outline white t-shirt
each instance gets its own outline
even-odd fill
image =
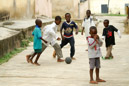
[[[56,33],[57,33],[58,24],[57,26],[54,21],[52,24],[48,25],[43,28],[43,39],[47,41],[48,43],[47,44],[43,42],[44,44],[48,46],[50,44],[53,46],[55,44],[58,37]]]
[[[89,34],[89,30],[91,26],[95,26],[94,22],[92,17],[87,18],[89,19],[85,18],[82,23],[82,27],[86,28],[85,29],[85,35],[86,37],[91,36]]]
[[[98,42],[99,42],[97,45],[96,40],[95,42],[94,38],[91,38],[89,35],[88,40],[88,54],[89,58],[95,58],[103,56],[102,55],[100,47],[101,47],[103,43],[101,39],[99,38]]]

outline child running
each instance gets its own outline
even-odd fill
[[[101,53],[100,47],[101,47],[103,43],[97,34],[97,28],[95,26],[91,26],[90,29],[90,35],[92,35],[87,38],[88,42],[88,54],[89,58],[90,70],[90,83],[93,84],[98,84],[98,82],[107,82],[104,80],[100,79],[99,75],[100,63],[100,57],[102,56]],[[96,66],[96,82],[93,78],[93,71]]]
[[[62,48],[69,43],[70,43],[71,49],[70,48],[71,53],[70,51],[70,57],[73,59],[71,60],[75,60],[75,58],[73,57],[75,53],[75,44],[74,46],[75,43],[73,35],[73,28],[77,29],[76,30],[76,34],[78,34],[78,27],[74,21],[71,21],[71,14],[70,13],[66,13],[65,16],[66,21],[65,22],[64,21],[60,30],[61,38],[62,36],[62,41],[60,45],[61,47]],[[62,34],[62,30],[64,30],[64,35]],[[55,53],[53,55],[55,58]]]
[[[35,29],[34,30],[32,34],[34,37],[34,45],[33,43],[34,52],[32,56],[32,58],[28,59],[27,60],[27,61],[31,61],[31,63],[33,59],[36,54],[37,56],[33,64],[38,65],[39,67],[40,63],[39,65],[38,60],[42,52],[42,40],[47,43],[42,37],[41,30],[42,25],[42,21],[40,19],[36,19],[35,23],[36,23]]]
[[[112,51],[113,45],[115,45],[115,39],[114,32],[118,32],[119,38],[121,38],[121,36],[120,31],[113,26],[114,25],[109,25],[109,20],[106,19],[106,21],[105,19],[103,23],[105,27],[103,30],[103,34],[102,35],[104,40],[105,38],[105,41],[107,53],[105,57],[105,59],[108,59],[113,58]],[[104,58],[104,57],[103,56],[103,58]]]
[[[61,40],[61,38],[60,38],[56,35],[57,29],[59,25],[61,22],[61,17],[60,16],[56,16],[55,18],[55,22],[53,22],[53,23],[48,25],[44,27],[43,32],[43,39],[47,41],[48,42],[44,42],[43,40],[42,47],[42,52],[46,49],[49,44],[51,44],[51,45],[55,50],[57,54],[58,57],[57,62],[61,62],[65,61],[62,59],[63,57],[62,51],[60,46],[57,42],[56,44],[56,40]],[[33,64],[32,59],[33,57],[32,54],[30,54],[25,57],[27,57],[27,61],[29,60],[29,58],[31,63]],[[32,58],[30,59],[30,58],[31,56]]]

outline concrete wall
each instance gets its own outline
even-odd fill
[[[125,14],[126,13],[125,10],[125,4],[129,4],[129,0],[110,0],[109,7],[109,13],[112,14],[118,14],[120,11],[120,14]],[[101,5],[104,4],[108,4],[108,0],[90,0],[90,8],[92,12],[93,13],[100,14],[101,12]]]
[[[86,15],[86,10],[88,10],[88,1],[80,3],[80,18],[84,18]]]
[[[36,16],[40,16],[44,15],[51,18],[52,16],[52,5],[51,0],[36,0],[35,3],[35,10]]]
[[[11,18],[17,18],[15,19],[25,18],[29,18],[27,17],[32,18],[34,16],[35,12],[34,13],[35,6],[34,2],[35,4],[35,0],[0,0],[0,12],[6,11],[9,12]]]
[[[1,57],[7,53],[12,51],[14,49],[18,47],[20,47],[21,41],[21,32],[7,29],[5,28],[0,27],[0,30],[2,30],[2,34],[0,34],[0,57]]]
[[[6,28],[0,27],[0,33],[3,33],[1,34],[0,35],[0,57],[4,56],[5,54],[15,49],[15,48],[19,48],[21,44],[21,41],[24,40],[24,39],[32,36],[32,32],[34,29],[35,25],[31,25],[27,27],[21,26],[20,28],[22,29],[17,29],[18,27],[17,25],[16,29],[12,29],[8,27],[8,29]],[[43,22],[43,26],[47,25],[53,22],[53,20],[49,21]]]
[[[5,12],[5,11],[9,13],[7,14],[10,14],[10,17],[13,18],[17,19],[30,18],[35,17],[35,15],[38,16],[46,16],[51,18],[52,16],[52,5],[51,0],[0,0],[0,13]]]
[[[64,0],[66,1],[62,0],[52,0],[52,16],[54,17],[58,15],[62,16],[63,18],[66,12],[67,14],[67,12],[71,13],[73,19],[74,18],[78,18],[78,2],[79,4],[80,0]]]

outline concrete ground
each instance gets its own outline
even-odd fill
[[[116,44],[114,47],[113,51],[114,59],[110,60],[102,60],[101,58],[101,67],[100,74],[101,78],[106,80],[108,82],[104,83],[100,83],[96,85],[89,84],[89,65],[88,54],[85,50],[87,47],[85,36],[81,36],[80,32],[77,36],[75,34],[75,42],[76,52],[75,56],[77,59],[70,64],[62,63],[57,63],[55,58],[51,57],[54,49],[50,46],[46,49],[39,59],[39,64],[40,62],[41,66],[37,66],[30,64],[27,63],[25,57],[28,54],[32,51],[33,51],[33,43],[30,43],[30,45],[27,49],[20,53],[15,56],[6,63],[0,65],[0,86],[129,86],[129,53],[128,51],[129,47],[128,42],[129,44],[129,35],[126,35],[122,33],[122,38],[120,39],[119,40],[117,33],[116,36]],[[101,16],[96,17],[101,20],[106,19],[106,18],[112,21],[109,23],[111,24],[118,28],[122,32],[124,31],[123,23],[120,23],[126,18],[122,17]],[[69,45],[67,45],[67,46],[63,48],[63,52],[64,58],[69,56],[70,50]],[[102,22],[101,22],[98,27],[98,32],[101,38],[103,27],[103,26]],[[105,53],[106,55],[105,43],[102,48],[102,52],[105,57]],[[95,79],[95,75],[94,73],[94,77]]]

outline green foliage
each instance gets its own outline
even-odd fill
[[[100,16],[126,16],[128,15],[116,14],[103,14]]]
[[[0,65],[6,62],[18,53],[22,52],[25,48],[26,50],[26,48],[29,44],[29,43],[33,41],[33,37],[29,37],[21,41],[21,48],[16,48],[12,51],[6,54],[2,57],[0,57]]]
[[[0,65],[3,63],[7,62],[9,59],[18,53],[19,53],[25,49],[26,48],[19,48],[15,49],[9,53],[8,53],[2,57],[0,59]]]
[[[26,47],[30,44],[29,43],[33,41],[33,37],[29,37],[29,38],[22,40],[21,45],[21,47]]]

